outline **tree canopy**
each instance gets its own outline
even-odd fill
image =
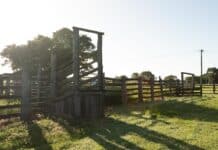
[[[173,75],[169,75],[163,78],[165,79],[163,80],[168,81],[174,81],[178,79],[177,76]]]
[[[39,63],[43,70],[43,68],[45,68],[49,67],[50,61],[50,55],[51,51],[55,51],[57,54],[57,65],[63,64],[68,61],[72,61],[72,57],[73,37],[72,30],[71,30],[67,28],[63,28],[61,29],[56,31],[51,38],[41,35],[39,35],[35,38],[32,40],[28,40],[27,44],[19,45],[13,44],[9,45],[5,48],[3,50],[0,55],[4,58],[4,64],[11,64],[12,70],[17,71],[21,70],[24,65],[27,65],[29,69],[33,70]],[[87,65],[87,62],[92,61],[96,59],[95,53],[96,53],[95,49],[95,45],[92,42],[91,38],[85,35],[81,35],[79,40],[80,42],[80,56],[79,56],[83,70],[82,71],[88,70],[92,68],[92,65]]]
[[[150,80],[152,77],[154,80],[155,75],[154,77],[154,73],[153,75],[151,71],[143,71],[143,73],[142,71],[140,75],[143,79],[148,80]]]

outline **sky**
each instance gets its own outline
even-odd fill
[[[214,67],[218,66],[216,59],[218,55],[217,47],[218,41],[218,1],[214,0],[109,0],[105,1],[99,0],[21,0],[17,1],[13,0],[0,0],[0,16],[1,20],[0,31],[0,51],[6,46],[10,44],[23,44],[40,34],[52,37],[52,33],[63,27],[71,28],[75,26],[101,31],[105,33],[103,40],[103,59],[104,71],[107,76],[111,77],[119,75],[130,75],[134,72],[150,71],[157,76],[175,75],[180,76],[180,72],[189,72],[200,75],[200,49],[204,49],[203,59],[204,73],[208,67]],[[11,72],[10,66],[0,66],[0,73]],[[0,61],[2,64],[2,57]]]

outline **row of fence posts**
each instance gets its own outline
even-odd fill
[[[124,105],[128,103],[127,85],[126,84],[127,79],[124,76],[121,80],[121,88],[122,98],[122,102]],[[140,76],[138,79],[138,102],[143,102],[143,80]],[[154,93],[154,78],[152,78],[149,80],[150,90],[150,97],[151,101],[154,101],[155,96]],[[161,78],[159,76],[159,81],[158,81],[160,85],[160,94],[161,100],[164,100],[163,87],[163,82]]]

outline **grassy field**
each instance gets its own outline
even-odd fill
[[[2,106],[6,106],[20,104],[20,100],[16,99],[8,99],[10,100],[4,99],[0,99],[0,108]],[[20,108],[19,107],[17,108],[4,109],[0,109],[0,115],[6,114],[10,114],[19,113],[20,112]]]
[[[0,106],[1,106],[9,105],[20,104],[20,100],[16,99],[10,99],[8,100],[4,99],[0,99]]]
[[[186,149],[218,149],[218,96],[205,96],[202,98],[197,97],[185,98],[172,98],[164,102],[152,104],[143,104],[133,105],[126,107],[117,106],[108,108],[105,118],[94,122],[70,122],[60,119],[54,119],[41,117],[29,123],[24,123],[17,119],[0,121],[0,149],[37,149],[41,150],[48,149],[83,149],[87,150],[102,149],[146,149],[150,150],[159,149]]]

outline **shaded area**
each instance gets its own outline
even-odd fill
[[[162,144],[167,147],[171,149],[180,149],[184,150],[191,149],[197,149],[201,150],[203,148],[197,147],[199,146],[192,145],[181,140],[171,137],[165,135],[149,129],[147,128],[140,127],[134,124],[128,124],[124,122],[110,118],[105,118],[105,119],[98,121],[94,123],[89,123],[78,126],[79,125],[72,124],[75,128],[77,127],[84,131],[84,136],[88,136],[94,140],[99,144],[106,149],[138,149],[140,150],[145,148],[141,147],[135,143],[125,140],[125,139],[121,137],[131,133],[135,134],[142,138],[149,141],[150,142],[154,142],[158,144]],[[69,133],[73,133],[69,129],[63,122],[59,120],[59,124],[63,126]]]
[[[161,122],[165,124],[169,124],[166,122],[157,118],[158,115],[161,115],[169,117],[174,117],[183,119],[188,120],[194,120],[212,122],[218,122],[218,109],[212,108],[207,107],[196,104],[199,100],[202,101],[209,101],[215,98],[210,96],[209,96],[205,96],[201,98],[197,97],[189,98],[181,98],[180,101],[173,99],[166,101],[156,103],[152,104],[153,103],[145,104],[140,104],[129,107],[124,107],[120,109],[120,108],[115,110],[115,113],[118,114],[126,116],[133,116],[142,119],[149,119],[157,123],[157,122]],[[145,112],[146,111],[147,111],[151,114],[151,118],[146,118],[143,116]],[[135,110],[138,114],[132,114]],[[114,110],[110,111],[113,112]]]
[[[17,117],[12,117],[14,118],[0,119],[0,128],[5,127],[3,126],[7,126],[14,123],[15,121],[19,121],[19,117],[15,118]]]
[[[184,101],[170,100],[172,101],[167,101],[150,109],[151,111],[152,112],[157,114],[164,115],[170,117],[175,117],[188,120],[195,120],[213,122],[218,122],[218,109],[210,108],[194,104],[195,103],[188,103]]]
[[[31,122],[27,123],[28,132],[30,137],[30,143],[32,149],[32,147],[36,150],[52,150],[52,148],[45,138],[42,132],[42,129],[34,122]]]
[[[127,123],[116,120],[109,118],[105,121],[109,122],[103,127],[106,129],[100,129],[94,133],[90,136],[92,138],[98,143],[100,144],[107,149],[110,149],[115,148],[114,145],[112,146],[104,139],[106,139],[115,143],[123,146],[123,148],[119,147],[116,147],[118,149],[124,149],[128,148],[133,149],[143,149],[145,148],[141,148],[133,143],[131,143],[121,138],[122,135],[125,135],[131,132],[136,134],[147,140],[152,141],[150,142],[160,143],[172,149],[200,149],[202,148],[187,143],[181,140],[176,139],[154,131],[134,125],[128,124]],[[112,123],[114,125],[108,125]]]

